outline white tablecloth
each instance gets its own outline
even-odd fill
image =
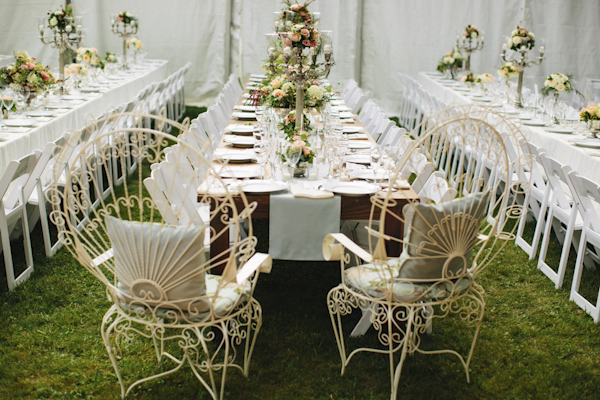
[[[600,183],[600,149],[596,150],[576,146],[571,142],[581,140],[585,137],[577,134],[561,134],[548,132],[542,127],[523,126],[525,136],[529,138],[531,142],[537,146],[545,149],[550,156],[563,164],[568,165],[579,174]],[[420,72],[418,80],[424,89],[435,95],[441,100],[448,104],[469,104],[473,101],[462,93],[465,92],[458,92],[449,87],[445,87],[425,72]]]
[[[49,121],[41,123],[33,129],[25,133],[13,134],[5,134],[0,141],[0,171],[3,171],[11,160],[20,158],[36,149],[43,149],[47,143],[61,137],[67,130],[76,130],[82,128],[87,122],[108,110],[133,99],[141,89],[152,83],[166,78],[168,71],[168,60],[153,60],[144,65],[139,69],[132,69],[133,73],[125,75],[123,80],[118,85],[103,93],[89,96],[89,99],[76,105],[68,111],[61,114]]]

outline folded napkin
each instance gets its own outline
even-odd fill
[[[596,157],[600,157],[600,151],[598,150],[585,149],[584,152],[590,156]]]
[[[286,193],[270,196],[269,245],[269,254],[276,259],[305,261],[310,260],[324,260],[322,252],[322,244],[326,234],[339,232],[340,223],[341,201],[340,195],[324,199],[295,198],[292,194]]]
[[[323,199],[331,198],[335,196],[332,192],[328,191],[311,188],[306,188],[293,182],[290,186],[290,191],[293,196],[297,198]]]

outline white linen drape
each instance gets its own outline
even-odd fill
[[[553,72],[573,73],[581,91],[588,78],[600,78],[600,48],[597,44],[600,33],[600,0],[317,0],[311,6],[312,10],[321,12],[321,28],[334,30],[335,66],[330,77],[332,82],[343,82],[352,77],[392,116],[397,112],[399,80],[396,73],[403,72],[415,77],[420,70],[435,70],[439,58],[454,45],[457,33],[469,23],[477,26],[485,32],[486,47],[472,56],[472,69],[476,72],[494,72],[501,63],[499,56],[504,39],[520,21],[546,43],[546,58],[542,65],[529,68],[525,74],[525,85],[542,84],[544,77]],[[105,0],[73,0],[76,13],[83,16],[86,36],[83,45],[97,47],[103,55],[107,50],[121,54],[121,40],[110,32],[109,14],[126,9],[140,18],[140,37],[149,58],[168,58],[173,71],[191,60],[193,67],[186,76],[186,94],[189,100],[210,104],[231,71],[243,76],[257,71],[259,63],[266,57],[264,33],[271,30],[273,12],[282,8],[281,0]],[[11,54],[13,50],[24,49],[57,69],[57,51],[41,44],[38,38],[36,17],[59,7],[61,0],[0,0],[0,25],[3,39],[0,43],[0,54]]]

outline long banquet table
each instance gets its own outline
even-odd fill
[[[144,63],[133,67],[130,71],[113,76],[107,81],[112,84],[99,93],[81,94],[86,100],[60,102],[69,103],[70,109],[57,110],[57,116],[48,121],[42,121],[36,124],[32,129],[22,128],[17,129],[0,126],[0,171],[4,170],[9,162],[22,157],[37,149],[42,149],[49,142],[53,141],[62,136],[65,132],[82,128],[91,118],[95,118],[104,112],[134,98],[139,91],[148,85],[166,78],[168,71],[168,60],[149,60]]]
[[[340,220],[368,220],[373,206],[369,195],[355,197],[341,196]],[[271,195],[267,193],[247,193],[246,197],[249,202],[257,201],[257,207],[252,215],[252,219],[270,219],[271,207]],[[395,201],[395,205],[389,211],[400,215],[403,206],[407,204],[409,200],[416,198],[417,194],[411,189],[401,189],[391,194]],[[404,230],[402,222],[394,217],[386,218],[385,233],[392,236],[397,237]],[[210,247],[211,258],[216,256],[229,247],[229,236],[221,235]],[[386,246],[387,251],[390,256],[399,256],[402,246],[396,241],[387,241]],[[211,220],[211,225],[217,232],[222,229],[221,218],[216,217]],[[226,145],[225,138],[229,135],[223,135],[217,150],[227,148],[228,152],[236,149]],[[251,123],[256,124],[256,120],[239,120],[233,115],[229,124]],[[234,196],[237,207],[244,207],[240,196]],[[358,127],[365,127],[355,118],[351,124]],[[297,236],[308,235],[312,232],[299,232]],[[295,178],[292,180],[303,182],[308,180]],[[243,104],[243,98],[238,102],[238,106]],[[379,218],[379,213],[375,212],[374,218]],[[364,131],[370,135],[368,140],[372,141],[370,134]],[[288,228],[293,230],[293,226]],[[312,200],[316,202],[321,200]]]
[[[573,142],[583,140],[584,136],[576,133],[570,134],[555,133],[547,131],[545,126],[526,126],[527,121],[523,121],[523,128],[525,136],[529,138],[530,142],[537,146],[545,149],[549,155],[561,163],[569,166],[579,174],[595,181],[600,181],[600,150],[576,146]],[[418,77],[418,81],[424,89],[435,95],[441,100],[447,104],[471,104],[475,101],[467,95],[468,92],[455,90],[452,86],[445,86],[431,73],[421,72]],[[483,107],[487,103],[482,103]]]

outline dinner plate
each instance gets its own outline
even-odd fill
[[[351,108],[345,105],[338,105],[331,108],[334,110],[336,110],[341,113],[348,112],[352,113],[351,112]]]
[[[596,138],[592,139],[588,139],[574,142],[575,145],[582,147],[597,149],[600,149],[600,139]]]
[[[363,127],[359,126],[348,125],[344,125],[343,128],[343,132],[346,133],[354,133],[363,132],[365,129]]]
[[[365,182],[335,182],[324,186],[325,189],[344,196],[355,197],[375,194],[382,189],[379,186]]]
[[[263,80],[267,78],[267,76],[263,74],[250,74],[251,78],[254,78]]]
[[[244,136],[237,136],[233,135],[235,136],[227,136],[223,138],[224,142],[234,147],[246,148],[250,148],[253,147],[256,141],[255,141],[254,137]]]
[[[101,88],[97,87],[89,87],[87,88],[83,88],[79,89],[81,92],[86,93],[99,93],[101,90]]]
[[[22,114],[32,117],[53,117],[57,115],[55,112],[46,110],[34,110],[30,111],[27,111]]]
[[[371,159],[370,155],[366,155],[356,154],[355,155],[351,155],[343,156],[342,159],[345,162],[347,162],[359,164],[370,164],[371,160]]]
[[[255,181],[246,181],[242,183],[242,190],[247,193],[269,193],[276,192],[288,189],[288,184],[285,182],[269,180],[257,180]]]
[[[254,153],[250,151],[226,151],[215,154],[218,158],[226,161],[232,163],[248,163],[256,161]]]
[[[349,140],[348,143],[349,141],[348,147],[351,149],[367,149],[371,147],[372,143],[363,141]]]
[[[252,135],[253,132],[256,126],[252,125],[234,124],[233,125],[229,125],[225,128],[225,132],[230,132],[234,134],[248,135]]]
[[[375,171],[371,169],[360,169],[358,170],[352,170],[348,172],[348,176],[352,178],[380,182],[389,180],[389,173],[382,169]]]
[[[332,100],[329,102],[333,105],[331,106],[341,106],[345,105],[345,101],[341,99],[337,100]]]
[[[369,139],[369,135],[365,133],[353,133],[349,134],[346,134],[346,137],[350,140],[367,140]]]
[[[29,127],[33,126],[38,122],[32,119],[7,119],[2,121],[5,126],[12,127]]]
[[[339,114],[339,118],[344,119],[352,118],[355,116],[351,113],[353,112],[340,112]]]
[[[232,117],[234,117],[238,119],[256,119],[256,114],[253,112],[233,112],[232,115]]]
[[[523,124],[524,125],[538,127],[545,126],[546,124],[542,121],[537,119],[534,119],[530,120],[525,120],[522,122]]]
[[[74,107],[70,104],[66,103],[48,103],[50,104],[46,104],[45,107],[47,109],[70,109]]]
[[[250,112],[254,113],[256,110],[256,106],[246,105],[238,105],[240,106],[235,106],[234,109],[237,110],[245,112]]]
[[[218,174],[223,178],[229,178],[240,179],[253,178],[261,176],[262,171],[259,165],[258,167],[254,166],[250,167],[246,166],[225,166]]]
[[[464,92],[470,92],[471,90],[471,89],[464,87],[462,87],[458,86],[460,87],[455,87],[454,89],[455,91]]]
[[[477,102],[481,102],[488,103],[492,101],[492,99],[488,97],[480,97],[478,98],[472,99]]]
[[[87,100],[87,98],[83,96],[75,94],[71,94],[69,95],[65,95],[61,96],[61,99],[66,100],[73,100],[82,101]]]
[[[548,127],[544,129],[548,132],[563,134],[569,134],[573,133],[573,129],[560,127]]]

